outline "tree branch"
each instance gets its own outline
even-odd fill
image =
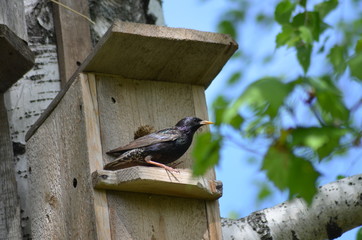
[[[333,239],[339,237],[345,232],[358,226],[362,225],[362,174],[360,174],[333,182],[320,187],[310,207],[301,199],[296,199],[282,203],[270,208],[255,212],[244,218],[235,220],[227,219],[222,219],[223,239],[253,240],[262,239],[275,239],[282,240],[291,239],[295,240],[300,239]]]

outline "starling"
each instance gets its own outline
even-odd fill
[[[133,166],[142,165],[146,166],[155,165],[170,171],[178,171],[166,165],[173,162],[180,158],[187,150],[191,144],[195,132],[203,125],[212,124],[212,122],[200,119],[196,117],[186,117],[179,121],[174,127],[165,129],[140,137],[126,145],[109,151],[108,150],[107,154],[118,156],[115,160],[103,166],[105,170],[115,170]]]

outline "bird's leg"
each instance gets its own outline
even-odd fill
[[[183,162],[180,162],[182,161],[178,162],[170,164],[170,166],[174,168],[175,167],[181,164]]]
[[[165,169],[171,172],[175,172],[179,173],[179,170],[173,168],[165,165],[161,163],[150,160],[153,158],[150,156],[146,156],[144,160],[149,164],[155,165]]]

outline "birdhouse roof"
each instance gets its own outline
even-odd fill
[[[120,75],[126,78],[144,80],[175,82],[202,85],[207,87],[220,71],[228,60],[238,48],[237,44],[229,35],[186,29],[151,25],[117,21],[112,26],[98,44],[83,64],[83,71]]]

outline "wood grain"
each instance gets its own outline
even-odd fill
[[[95,77],[93,74],[80,74],[79,77],[82,89],[84,108],[84,117],[86,132],[87,151],[89,162],[89,168],[91,172],[103,169],[102,148],[100,136],[99,117]],[[107,198],[105,190],[98,189],[93,191],[94,206],[96,227],[97,227],[97,235],[99,240],[106,240],[111,239],[109,217]]]
[[[53,3],[54,24],[57,42],[59,69],[62,87],[64,87],[65,84],[76,71],[84,60],[90,53],[92,49],[92,45],[89,22],[84,18],[58,5]],[[89,16],[88,0],[57,0],[60,2],[84,15]]]
[[[227,35],[186,29],[172,28],[143,24],[123,22],[117,21],[99,42],[90,54],[65,85],[63,89],[53,101],[39,119],[31,128],[26,135],[27,141],[57,105],[78,75],[82,71],[103,73],[106,74],[118,74],[124,78],[157,81],[188,83],[194,85],[201,85],[205,87],[209,85],[238,47],[236,42]],[[196,114],[193,112],[188,115]]]
[[[93,190],[91,183],[90,172],[88,160],[88,148],[84,108],[85,104],[82,97],[81,84],[78,78],[67,92],[62,100],[38,130],[37,133],[30,138],[27,144],[27,150],[29,161],[29,166],[32,172],[30,179],[30,203],[32,211],[31,215],[32,235],[33,239],[97,239],[97,228],[95,220]]]
[[[20,216],[20,210],[18,198],[17,193],[17,185],[15,177],[15,173],[13,155],[13,150],[12,143],[10,139],[9,129],[7,115],[7,111],[4,104],[4,99],[3,94],[0,94],[0,187],[0,234],[0,239],[21,239]]]
[[[155,167],[146,167],[138,166],[115,171],[100,170],[93,172],[92,177],[93,186],[98,189],[104,189],[122,191],[139,192],[181,197],[210,200],[215,200],[221,197],[222,193],[222,189],[215,187],[215,182],[204,178],[193,178],[191,170],[183,169],[178,173],[172,173],[168,172],[163,169]]]
[[[215,240],[222,239],[222,234],[220,214],[219,205],[218,201],[205,201],[208,222],[209,232],[209,240]],[[204,118],[208,118],[206,99],[205,94],[205,89],[201,86],[197,86],[193,85],[192,88],[194,107],[195,111],[195,115]],[[216,179],[215,169],[210,169],[204,176],[205,178],[212,179]]]
[[[204,200],[200,200],[184,198],[171,197],[158,195],[138,193],[127,193],[115,191],[108,191],[107,193],[110,209],[110,214],[112,235],[112,239],[130,239],[134,240],[143,239],[150,239],[165,240],[170,239],[174,240],[195,239],[207,239],[208,233],[207,220],[206,218]]]
[[[81,85],[82,91],[82,96],[84,104],[83,108],[85,116],[84,117],[87,137],[86,138],[89,157],[93,160],[89,163],[91,172],[102,169],[104,164],[101,153],[102,153],[102,147],[100,139],[99,113],[98,106],[96,83],[94,74],[86,74],[81,73],[83,74],[79,74],[79,80]]]
[[[99,110],[103,157],[107,162],[114,159],[108,155],[104,153],[121,145],[125,145],[133,139],[134,132],[142,125],[151,125],[157,130],[173,126],[181,119],[185,117],[194,115],[194,108],[191,85],[185,84],[148,81],[125,79],[117,76],[103,75],[96,74]],[[189,154],[185,154],[180,160],[177,168],[190,168],[192,164],[192,160]]]
[[[186,116],[192,116],[199,114],[206,118],[207,113],[203,86],[178,83],[171,83],[156,81],[148,81],[127,79],[119,76],[96,74],[97,89],[103,157],[107,161],[113,160],[105,152],[120,145],[124,145],[133,139],[133,133],[140,125],[153,125],[156,129],[160,129],[172,126],[179,120]],[[132,205],[129,209],[125,207],[120,208],[119,204],[135,195],[127,192],[114,194],[107,193],[112,235],[116,239],[121,230],[112,227],[115,222],[124,224],[122,234],[129,234],[130,239],[138,239],[139,235],[131,230],[132,226],[128,225],[128,221],[136,221],[137,217],[132,215],[132,219],[123,219],[121,211],[130,212],[132,208],[137,207]],[[204,234],[202,238],[211,240],[220,239],[221,228],[217,201],[201,201],[203,212],[202,218],[206,221],[206,229],[200,230]],[[176,168],[191,168],[192,164],[190,153],[192,146],[180,159]],[[159,203],[162,207],[175,199],[170,197]],[[211,180],[215,179],[213,170],[208,174],[206,179]],[[190,239],[181,234],[178,238],[172,238],[169,234],[167,239]],[[190,205],[189,212],[195,211],[194,205]],[[149,223],[142,220],[141,224],[147,227]],[[144,211],[145,206],[141,205],[138,212]],[[158,168],[156,171],[160,170],[164,175],[164,170]],[[146,198],[145,195],[140,195],[140,198]],[[175,229],[171,226],[174,231],[180,231],[180,229]],[[199,131],[205,131],[208,129],[204,128]],[[188,231],[196,231],[193,228]]]
[[[126,78],[185,83],[200,85],[207,87],[220,71],[227,61],[237,49],[237,44],[228,35],[192,30],[126,22],[116,21],[111,28],[96,46],[94,50],[85,62],[84,71],[119,75]]]

